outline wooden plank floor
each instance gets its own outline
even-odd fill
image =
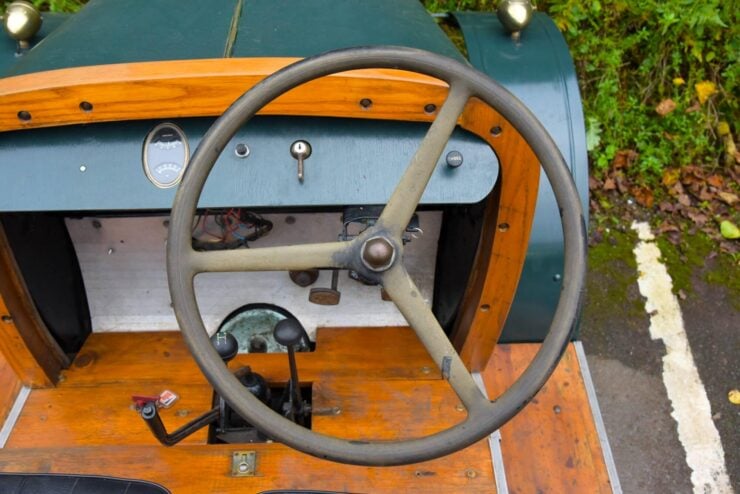
[[[171,430],[210,408],[211,390],[188,353],[179,333],[92,334],[57,388],[33,390],[5,449],[0,450],[0,471],[57,472],[103,474],[145,479],[164,484],[174,492],[253,492],[281,488],[309,488],[355,492],[496,492],[489,446],[486,440],[445,458],[414,465],[389,468],[375,468],[340,465],[309,457],[278,444],[205,445],[205,431],[172,448],[159,447],[131,405],[131,394],[156,394],[167,388],[181,395],[174,407],[163,411],[163,420]],[[417,437],[451,426],[466,417],[457,397],[440,375],[411,330],[405,328],[348,328],[319,330],[316,352],[299,354],[299,370],[302,381],[312,382],[315,408],[339,407],[341,413],[313,417],[314,430],[354,439],[393,439]],[[575,357],[571,347],[555,375],[530,407],[502,430],[505,463],[511,492],[608,492],[608,480]],[[513,379],[537,348],[530,345],[498,346],[484,375],[491,396]],[[250,355],[238,357],[231,367],[247,364],[275,383],[288,379],[286,356]],[[230,477],[230,453],[242,449],[258,451],[257,476],[249,478]]]
[[[0,426],[3,424],[15,402],[17,396],[22,386],[21,382],[12,368],[0,351]]]

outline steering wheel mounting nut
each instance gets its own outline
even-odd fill
[[[361,251],[361,259],[364,266],[370,270],[376,272],[380,272],[385,271],[393,265],[396,257],[396,250],[392,243],[384,237],[380,236],[373,236],[364,242]]]

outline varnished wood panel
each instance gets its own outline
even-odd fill
[[[0,350],[8,361],[23,384],[32,387],[51,387],[57,379],[61,369],[68,364],[68,359],[46,328],[32,300],[13,255],[3,228],[0,223]]]
[[[432,434],[453,426],[465,419],[467,415],[458,398],[445,380],[383,381],[356,379],[336,379],[317,382],[314,386],[314,406],[320,409],[339,409],[339,413],[332,413],[313,417],[313,428],[323,433],[348,439],[367,440],[395,440],[417,438]]]
[[[6,444],[6,448],[53,447],[68,445],[80,446],[91,445],[155,445],[159,444],[137,412],[133,408],[132,395],[156,396],[166,388],[177,392],[180,398],[170,409],[161,409],[160,414],[170,433],[211,408],[212,389],[207,385],[187,385],[181,384],[176,387],[165,381],[159,385],[139,383],[132,379],[128,384],[106,385],[85,388],[60,386],[56,389],[41,389],[32,391],[24,406],[24,410]],[[203,429],[183,441],[184,444],[206,444],[207,429]]]
[[[22,386],[22,383],[9,363],[0,350],[0,424],[3,424],[9,413]],[[4,338],[0,335],[0,342]]]
[[[389,328],[318,328],[315,352],[296,354],[302,381],[316,382],[326,376],[334,378],[360,376],[367,379],[440,379],[440,373],[409,327]],[[101,384],[122,383],[134,378],[139,382],[205,383],[203,376],[191,356],[179,332],[159,332],[155,333],[104,333],[92,334],[69,369],[64,372],[64,386],[96,386]],[[229,366],[235,368],[242,365],[250,365],[272,382],[286,382],[289,375],[286,355],[249,354],[238,356]],[[395,345],[387,345],[390,340]]]
[[[598,436],[574,347],[571,343],[550,379],[530,404],[501,429],[501,444],[510,492],[518,494],[549,492],[589,493],[608,493],[612,492]],[[536,344],[498,345],[483,374],[489,396],[493,398],[501,394],[521,373],[534,356],[540,345]]]
[[[69,472],[104,475],[113,473],[117,476],[150,480],[167,486],[174,494],[187,493],[254,493],[270,489],[315,489],[357,493],[389,494],[408,493],[496,493],[487,443],[480,442],[459,453],[437,460],[401,467],[363,467],[343,465],[316,459],[277,444],[182,446],[169,448],[146,446],[107,446],[46,449],[0,450],[0,472]],[[255,477],[234,478],[230,476],[232,452],[241,450],[257,451],[257,469]]]
[[[139,119],[209,116],[219,115],[244,92],[268,75],[297,60],[293,58],[255,58],[251,59],[222,59],[133,63],[63,69],[0,79],[0,131],[84,123]],[[439,106],[447,93],[447,84],[430,77],[387,69],[369,69],[338,74],[312,82],[290,91],[266,107],[261,114],[331,116],[419,121],[429,121],[435,116],[424,112],[424,105],[431,103]],[[90,102],[94,108],[88,112],[79,109],[82,101]],[[362,98],[372,99],[372,106],[367,109],[358,104]],[[29,112],[32,118],[26,122],[18,118],[19,111]]]

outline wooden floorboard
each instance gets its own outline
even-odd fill
[[[0,427],[2,426],[10,411],[22,386],[22,384],[15,372],[0,351]]]
[[[404,327],[387,328],[321,328],[318,332],[315,352],[297,353],[297,360],[302,381],[315,382],[322,379],[360,376],[369,379],[440,379],[439,371],[412,331]],[[140,382],[206,383],[179,332],[154,332],[150,333],[100,333],[91,335],[69,369],[63,373],[64,381],[63,386],[83,386],[127,382],[133,379]],[[271,354],[249,354],[239,356],[229,364],[233,368],[249,364],[271,382],[286,382],[289,376],[287,357],[277,358]]]
[[[167,388],[179,394],[181,400],[161,414],[170,431],[211,407],[212,392],[177,333],[93,334],[56,388],[33,390],[5,449],[0,450],[0,471],[15,471],[105,474],[156,481],[176,492],[252,492],[280,488],[308,488],[354,492],[496,492],[490,449],[487,439],[445,458],[415,465],[389,468],[354,467],[321,461],[274,443],[239,445],[205,445],[205,430],[171,449],[158,446],[131,405],[131,394],[156,394]],[[466,413],[446,381],[442,380],[415,336],[408,328],[352,329],[320,329],[316,351],[299,355],[300,380],[312,383],[313,407],[324,412],[313,416],[313,429],[345,438],[385,440],[418,437],[436,432],[465,419]],[[502,448],[509,489],[511,493],[564,492],[610,492],[608,477],[574,348],[570,346],[550,381],[523,412],[502,428]],[[510,384],[530,361],[539,345],[499,345],[482,375],[492,399]],[[287,360],[283,354],[242,356],[232,366],[248,363],[271,381],[282,382],[287,378]],[[257,477],[233,478],[230,473],[230,454],[240,449],[257,451]]]
[[[571,343],[552,376],[530,404],[501,429],[501,445],[510,493],[570,492],[601,493],[612,492],[597,432],[574,347]],[[489,397],[494,398],[501,394],[518,377],[540,348],[539,344],[497,345],[483,375]]]
[[[363,467],[343,465],[313,458],[277,444],[188,446],[184,445],[169,448],[146,446],[106,446],[48,449],[0,450],[0,472],[75,472],[81,474],[114,474],[124,477],[145,479],[163,484],[174,493],[255,493],[269,489],[316,489],[358,493],[495,493],[488,447],[484,441],[456,454],[437,460],[401,467]],[[255,477],[234,477],[230,476],[232,452],[241,450],[257,451],[257,469]]]

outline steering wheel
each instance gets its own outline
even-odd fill
[[[179,187],[172,208],[167,249],[167,269],[174,310],[186,343],[209,382],[238,414],[273,439],[320,458],[357,465],[384,466],[414,463],[453,453],[489,435],[522,409],[544,384],[562,355],[578,315],[585,272],[585,226],[579,198],[572,177],[555,143],[533,114],[508,91],[470,66],[430,52],[400,47],[374,47],[339,50],[299,61],[267,77],[235,101],[209,129],[194,154]],[[467,419],[457,425],[426,437],[408,440],[375,442],[346,440],[305,429],[272,411],[244,388],[222,362],[210,342],[197,305],[193,284],[195,275],[202,272],[296,270],[313,268],[353,269],[366,278],[379,282],[399,309],[468,411]],[[477,97],[505,117],[530,145],[550,181],[560,210],[565,244],[565,258],[560,299],[548,333],[537,355],[519,379],[499,398],[490,402],[480,390],[404,267],[402,235],[411,218],[461,113],[470,97]],[[235,133],[264,106],[289,90],[317,78],[344,71],[372,68],[391,68],[420,73],[440,79],[449,85],[449,94],[375,224],[351,241],[207,252],[194,251],[191,244],[191,227],[202,188],[215,162]]]

